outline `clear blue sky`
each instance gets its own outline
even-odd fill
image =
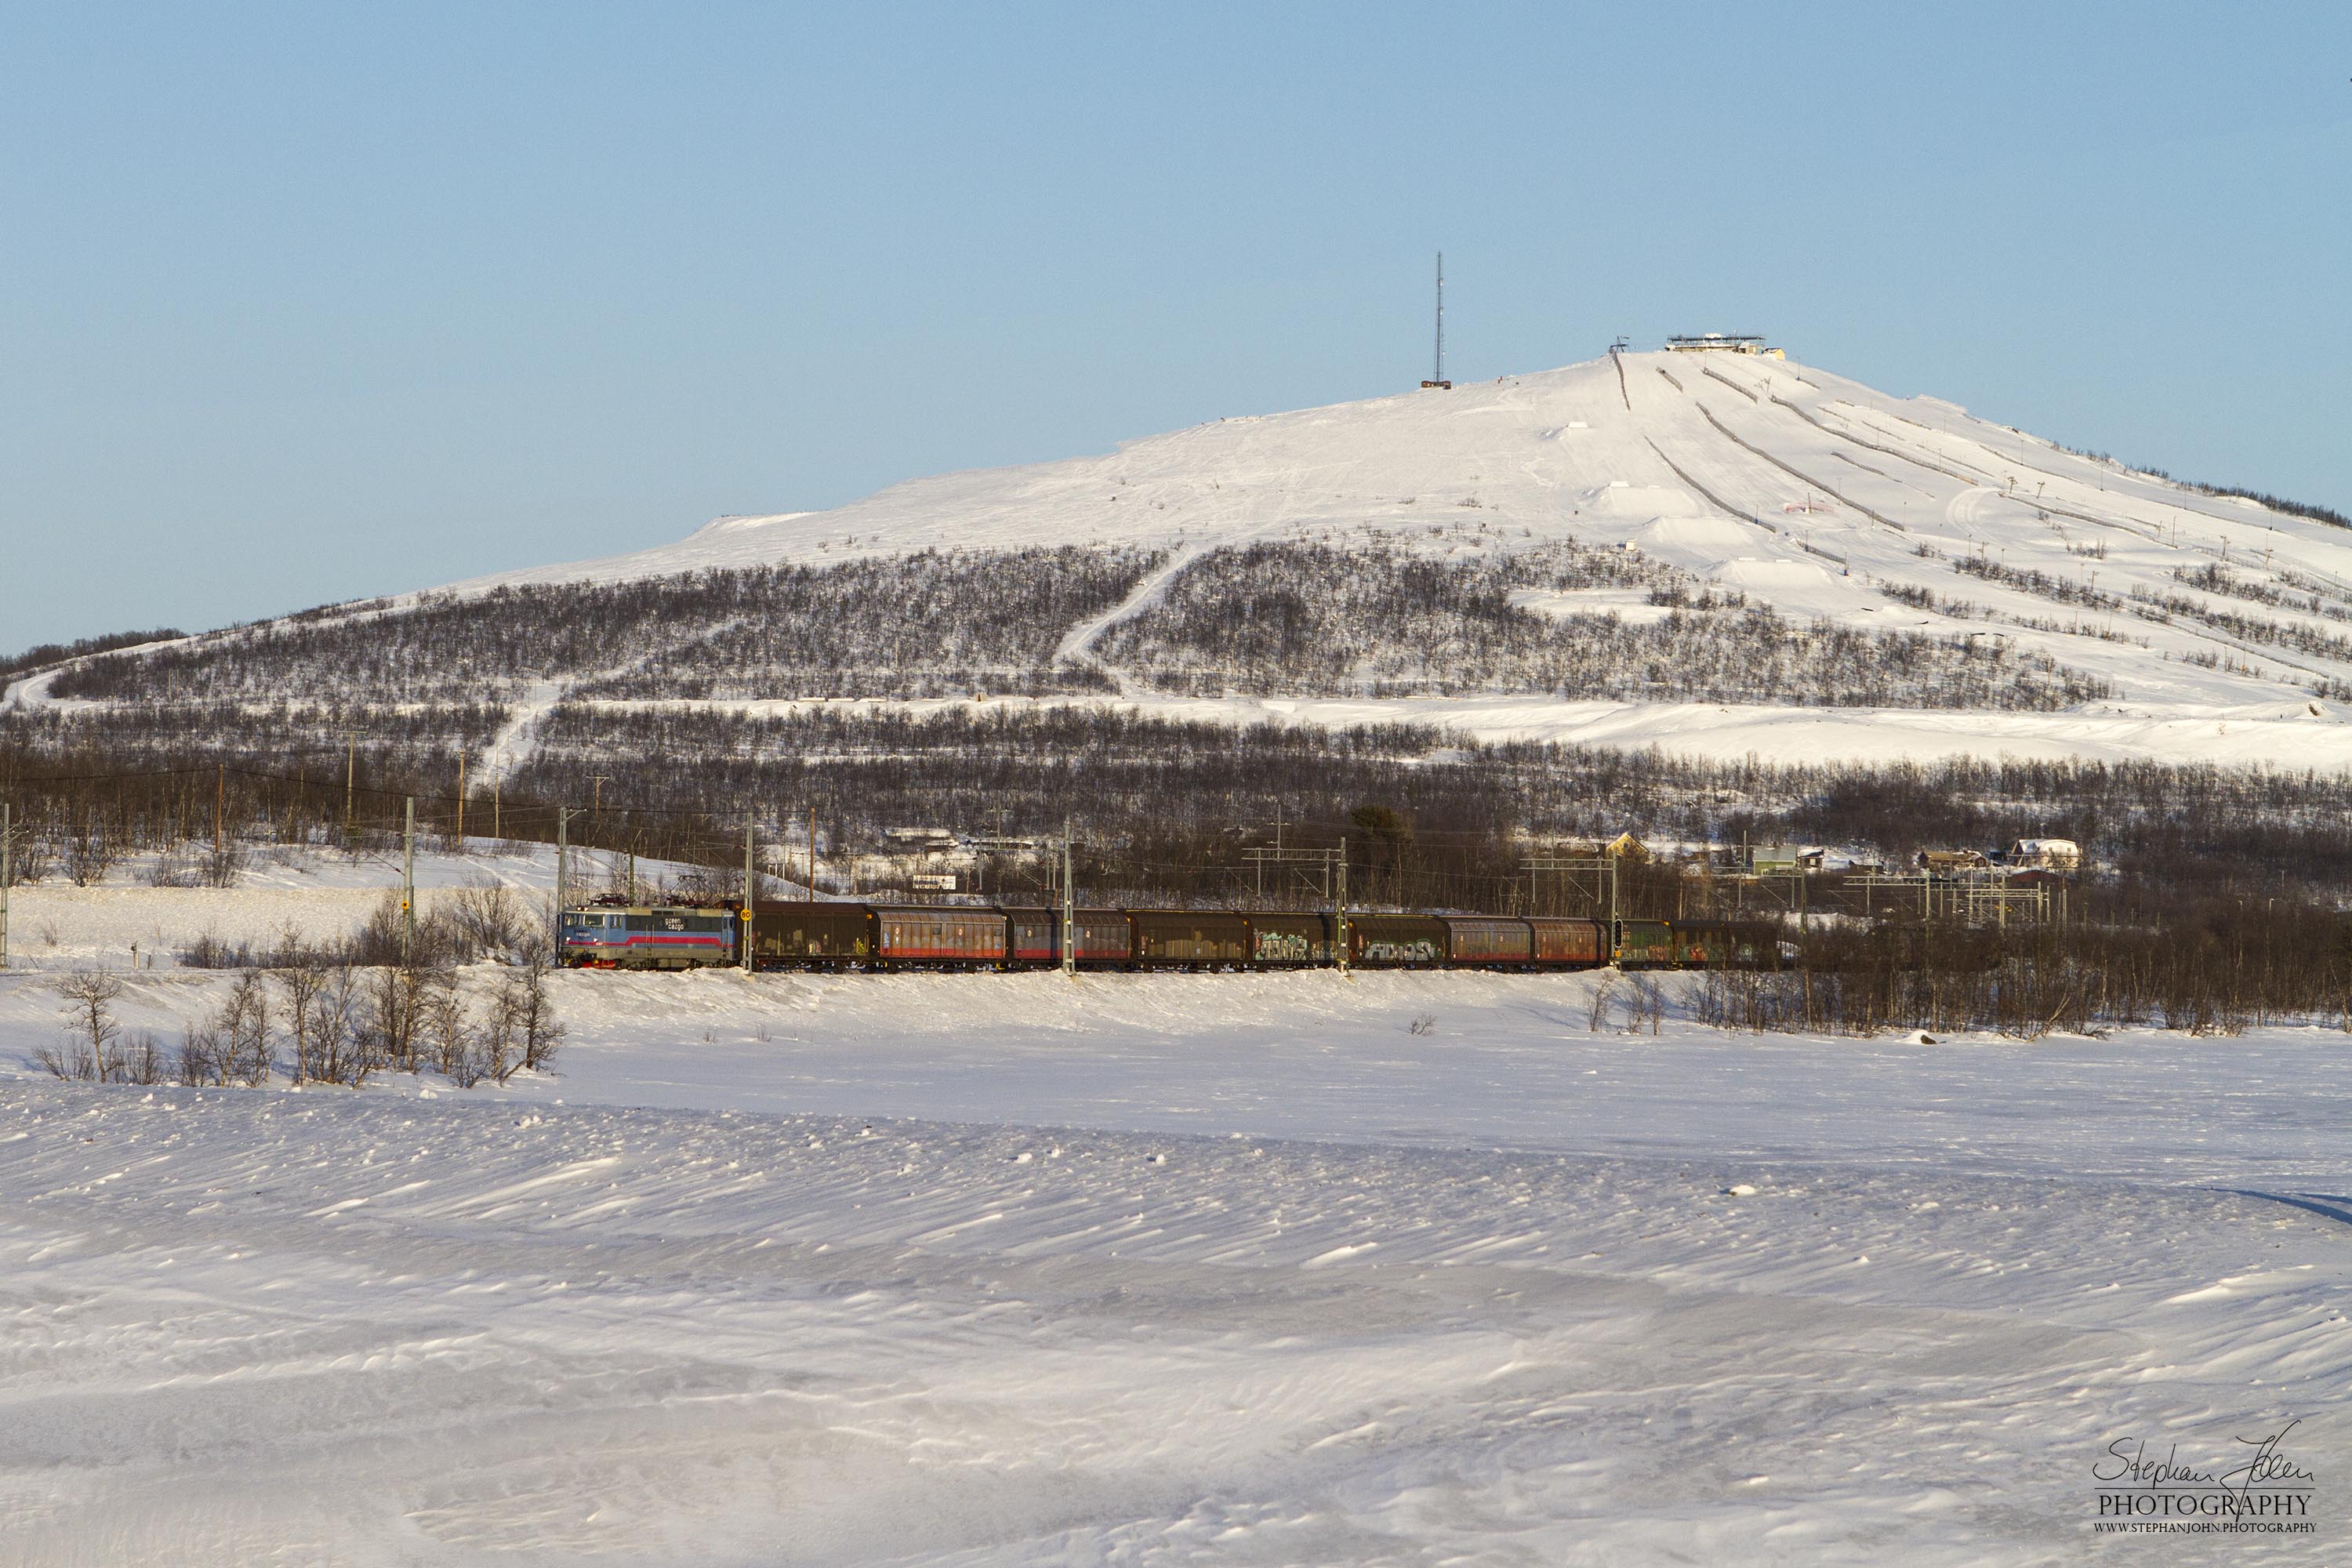
[[[1679,331],[1762,331],[1807,361],[1897,393],[1929,392],[2080,447],[2350,509],[2352,10],[2340,6],[1423,6],[13,5],[0,18],[0,649],[162,621],[191,627],[676,538],[717,513],[826,507],[917,474],[1071,455],[1210,417],[1370,396],[1426,374],[1431,252],[1447,251],[1451,366],[1467,379],[1556,365]]]

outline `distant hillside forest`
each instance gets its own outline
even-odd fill
[[[1058,834],[1066,820],[1100,873],[1152,897],[1211,897],[1242,873],[1237,852],[1283,828],[1289,843],[1336,843],[1369,808],[1392,827],[1362,839],[1359,892],[1403,903],[1479,908],[1511,896],[1530,847],[1635,834],[1664,846],[1808,841],[1899,863],[1924,847],[2000,847],[2019,837],[2067,837],[2084,843],[2116,900],[2303,900],[2333,910],[2352,879],[2352,777],[2260,770],[2050,763],[1783,767],[1530,743],[1476,743],[1439,729],[1392,725],[1348,730],[1171,722],[1100,703],[1046,708],[955,706],[929,715],[834,707],[763,711],[571,702],[548,714],[529,761],[493,785],[476,764],[467,775],[467,831],[551,841],[557,804],[602,809],[574,817],[572,839],[725,868],[740,864],[745,816],[769,843],[800,834],[812,809],[826,852],[880,848],[888,827],[926,823],[971,833]],[[411,795],[430,835],[455,831],[458,732],[477,750],[495,709],[349,708],[355,739],[314,743],[267,715],[230,726],[201,720],[137,736],[73,715],[0,713],[0,795],[20,826],[19,870],[68,876],[74,864],[210,837],[216,815],[234,842],[341,842],[348,762],[360,839],[381,847]]]
[[[1737,1028],[1871,1033],[1889,1027],[1990,1028],[2021,1036],[2147,1023],[2223,1035],[2280,1017],[2352,1025],[2352,938],[2340,891],[2352,876],[2352,779],[2247,770],[2017,763],[1890,767],[1768,767],[1530,744],[1479,746],[1432,729],[1228,728],[1144,719],[1107,706],[881,715],[817,708],[753,717],[705,708],[579,705],[562,710],[523,774],[467,795],[467,834],[547,842],[564,802],[583,882],[618,888],[626,855],[698,865],[646,896],[711,905],[738,896],[746,816],[759,843],[805,854],[813,817],[822,896],[908,896],[848,880],[842,868],[889,858],[888,828],[910,824],[1030,839],[1072,831],[1077,898],[1091,905],[1318,906],[1329,892],[1311,871],[1253,864],[1251,849],[1346,847],[1350,907],[1605,914],[1595,879],[1528,867],[1530,854],[1583,853],[1627,830],[1649,847],[1623,862],[1614,907],[1628,917],[1732,916],[1779,923],[1788,969],[1693,975],[1681,992],[1697,1017]],[[138,855],[140,874],[159,886],[235,885],[278,845],[326,846],[391,865],[410,796],[427,843],[457,847],[450,759],[369,738],[349,797],[335,755],[229,759],[193,735],[173,756],[109,752],[92,729],[61,750],[0,721],[0,795],[16,821],[18,877],[93,882]],[[1994,931],[1887,913],[1884,893],[1837,871],[1749,884],[1716,874],[1722,848],[1746,842],[1819,843],[1903,859],[1915,847],[1998,845],[2042,835],[2075,838],[2092,857],[2086,874],[2056,889],[2050,921]],[[264,952],[200,942],[183,962],[233,965],[399,962],[390,905],[362,931],[292,932]],[[990,902],[1045,902],[1056,856],[998,853],[979,867]]]
[[[174,627],[162,627],[100,635],[67,643],[37,644],[19,654],[0,658],[0,685],[25,674],[72,659],[147,643],[178,639],[187,635]]]
[[[1087,669],[1054,670],[1052,653],[1065,629],[1117,604],[1155,560],[1148,553],[1066,548],[982,554],[927,552],[831,564],[706,572],[618,583],[500,587],[481,595],[427,594],[412,602],[255,625],[155,652],[95,657],[61,674],[53,695],[124,702],[269,701],[332,692],[342,700],[377,703],[510,701],[546,683],[594,694],[698,700],[811,696],[968,696],[974,691],[1089,690],[1103,683]]]
[[[1196,696],[1546,694],[1570,700],[2054,710],[2112,694],[2105,682],[2011,650],[1997,639],[1961,640],[1792,622],[1735,594],[1722,596],[1681,570],[1630,553],[1560,542],[1516,552],[1434,559],[1381,541],[1345,551],[1324,545],[1262,545],[1216,550],[1192,564],[1158,602],[1112,628],[1096,650],[1104,662],[1153,689]],[[1578,606],[1579,592],[1640,589],[1637,616],[1601,599]],[[1563,595],[1549,611],[1519,603],[1525,594]]]
[[[520,586],[311,613],[145,652],[99,653],[55,677],[51,695],[145,706],[229,703],[318,707],[321,736],[349,725],[335,705],[490,705],[559,698],[707,701],[1083,694],[1132,686],[1181,695],[1455,696],[1486,693],[1610,700],[2053,711],[2111,694],[2106,683],[1990,638],[1958,639],[1791,621],[1658,561],[1568,542],[1461,551],[1379,535],[1348,549],[1316,543],[1263,544],[1208,551],[1148,595],[1136,592],[1165,558],[1158,552],[1066,548],[991,552],[929,552],[834,563],[707,572],[624,583]],[[1108,628],[1076,658],[1059,657],[1066,637],[1101,616]]]

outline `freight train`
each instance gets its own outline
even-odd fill
[[[1347,967],[1368,969],[1471,969],[1529,972],[1617,967],[1630,969],[1778,966],[1777,928],[1761,921],[1623,920],[1369,911],[1347,915],[1341,940],[1331,911],[1084,908],[1069,919],[1073,966],[1095,971],[1258,971],[1333,967],[1343,939]],[[751,926],[752,966],[761,970],[951,971],[1045,969],[1062,965],[1065,912],[1039,907],[900,906],[763,900],[753,906]],[[562,913],[558,962],[572,967],[666,970],[740,965],[741,912],[728,907],[615,906],[567,909]]]

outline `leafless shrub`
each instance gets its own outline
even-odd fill
[[[511,985],[502,984],[486,998],[476,1029],[474,1043],[481,1076],[503,1085],[521,1064],[520,1037],[522,1029],[521,999]]]
[[[694,866],[684,869],[660,886],[659,896],[663,901],[698,907],[719,907],[731,904],[741,894],[740,872]]]
[[[519,1066],[535,1071],[550,1071],[552,1059],[568,1034],[568,1027],[556,1018],[546,985],[546,972],[541,965],[531,964],[509,971],[500,985],[504,1003],[513,1020],[516,1041],[520,1052]]]
[[[101,971],[83,971],[66,976],[58,985],[68,1029],[78,1046],[86,1047],[93,1068],[89,1076],[98,1076],[107,1068],[110,1048],[121,1032],[111,1009],[123,992],[122,981],[114,974]]]
[[[1424,1012],[1413,1017],[1407,1026],[1407,1033],[1416,1037],[1425,1037],[1433,1032],[1436,1020],[1434,1013]]]
[[[466,958],[509,954],[522,942],[528,923],[524,909],[511,888],[497,882],[477,881],[457,889],[446,907],[446,917]]]
[[[217,1031],[222,1045],[221,1082],[233,1079],[251,1087],[268,1082],[273,1069],[272,1011],[268,989],[259,972],[248,970],[240,974],[211,1027]]]
[[[453,977],[444,973],[433,975],[424,994],[420,1018],[424,1037],[429,1046],[435,1068],[459,1087],[473,1088],[481,1078],[480,1054],[477,1048],[477,1025]]]
[[[347,965],[319,970],[320,980],[310,1001],[307,1038],[298,1040],[298,1052],[303,1056],[300,1078],[357,1089],[382,1063],[362,1016],[361,988],[355,972]]]
[[[307,1081],[314,1058],[314,1041],[320,1026],[319,1013],[328,977],[326,965],[297,954],[289,954],[293,961],[273,972],[279,988],[286,1026],[291,1048],[291,1081],[299,1087]]]
[[[147,868],[145,878],[148,886],[164,889],[184,889],[197,886],[199,879],[197,865],[180,846],[173,846],[158,854]]]
[[[445,1075],[455,1087],[469,1089],[478,1086],[488,1075],[488,1062],[478,1036],[469,1028],[461,1049],[452,1059],[452,1065]]]
[[[1593,985],[1587,997],[1588,1031],[1598,1033],[1606,1020],[1611,1004],[1614,996],[1613,977],[1603,976]]]
[[[37,1066],[61,1079],[94,1080],[98,1075],[98,1062],[86,1045],[78,1041],[70,1041],[62,1047],[46,1043],[35,1046],[32,1057]]]
[[[66,860],[68,874],[76,886],[89,886],[101,881],[122,858],[123,847],[106,824],[85,815],[71,826],[67,841]]]
[[[1665,990],[1656,980],[1645,974],[1637,973],[1629,976],[1629,990],[1625,1003],[1626,1028],[1629,1033],[1649,1032],[1654,1035],[1660,1031],[1665,1003]]]
[[[20,837],[14,850],[12,872],[14,881],[19,884],[35,884],[45,880],[55,868],[55,858],[51,846],[46,838],[37,834]]]
[[[207,931],[199,934],[177,950],[175,955],[177,963],[184,968],[213,970],[258,967],[264,965],[268,954],[257,952],[249,942],[229,943],[213,932]]]
[[[364,1028],[372,1049],[384,1068],[413,1072],[418,1068],[417,1043],[422,1029],[427,989],[427,973],[415,967],[373,969],[366,984],[367,998]]]
[[[175,1074],[178,1083],[189,1087],[225,1085],[229,1081],[227,1055],[223,1034],[215,1023],[187,1025],[183,1032],[176,1057]]]
[[[1790,974],[1719,968],[1706,971],[1692,993],[1692,1012],[1697,1021],[1714,1027],[1758,1032],[1795,1029],[1803,1026],[1800,978]]]
[[[142,1031],[118,1048],[115,1081],[152,1087],[165,1080],[167,1060],[152,1032]]]
[[[215,839],[205,847],[198,863],[200,879],[205,886],[218,889],[235,887],[247,865],[247,855],[244,847],[232,837]]]

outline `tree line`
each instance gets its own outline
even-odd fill
[[[1066,630],[1117,603],[1157,559],[1146,552],[1066,547],[980,552],[928,551],[831,563],[717,569],[621,582],[505,585],[480,594],[427,593],[406,604],[371,603],[226,630],[177,647],[85,658],[58,676],[54,696],[134,703],[268,703],[335,692],[347,703],[509,702],[541,683],[576,684],[611,697],[753,699],[826,695],[926,696],[990,690],[1097,690],[1102,679],[1088,668],[1056,668],[1052,652]]]
[[[1109,629],[1094,651],[1144,684],[1185,695],[1358,695],[1378,697],[1522,692],[1585,700],[2054,710],[2112,694],[2106,682],[1998,642],[1793,621],[1663,563],[1561,541],[1520,550],[1438,554],[1382,536],[1342,549],[1320,543],[1264,543],[1214,550],[1191,564],[1155,603]],[[1638,589],[1639,600],[1543,601],[1540,596]]]

